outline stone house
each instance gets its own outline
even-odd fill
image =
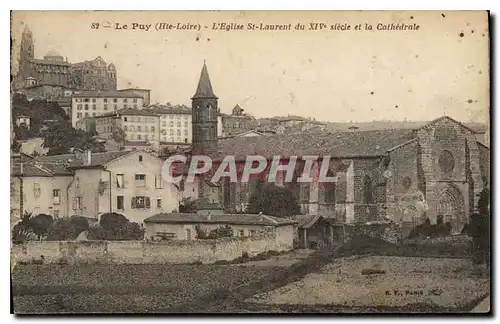
[[[164,213],[155,215],[144,220],[145,228],[145,237],[149,240],[154,240],[157,238],[181,240],[193,240],[197,239],[197,226],[208,234],[212,230],[222,227],[229,226],[233,231],[235,237],[249,237],[270,231],[276,234],[277,243],[293,247],[294,226],[297,221],[258,214],[227,214],[213,210],[199,210],[195,213]]]
[[[163,160],[149,153],[141,151],[118,151],[101,153],[68,154],[36,158],[22,163],[14,163],[12,176],[18,193],[23,192],[22,210],[31,212],[48,214],[54,217],[76,215],[86,216],[97,220],[102,213],[115,212],[123,214],[131,221],[140,223],[147,217],[164,212],[170,212],[178,208],[179,200],[177,188],[172,184],[163,181],[161,174],[163,165]],[[16,207],[21,207],[19,202]]]
[[[333,219],[325,218],[319,215],[297,215],[291,218],[292,219],[298,221],[296,238],[298,241],[299,248],[318,248],[332,246],[335,242],[339,242],[343,241],[343,227],[336,224]]]

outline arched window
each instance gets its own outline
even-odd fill
[[[363,188],[364,202],[367,203],[371,203],[373,202],[372,183],[371,178],[367,175],[366,174],[363,180]]]

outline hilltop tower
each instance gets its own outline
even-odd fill
[[[20,62],[27,61],[34,58],[34,42],[33,35],[31,31],[27,25],[26,25],[23,31],[21,40],[20,49]]]
[[[192,124],[193,154],[205,154],[213,151],[217,149],[218,107],[218,99],[213,91],[206,64],[204,63],[195,95],[191,98],[192,102]]]

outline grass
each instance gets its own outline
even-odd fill
[[[170,311],[172,309],[181,308],[208,297],[227,294],[230,289],[261,277],[275,268],[208,265],[62,265],[35,265],[17,265],[12,274],[15,313],[54,313],[69,312],[86,313]]]

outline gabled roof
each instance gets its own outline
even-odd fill
[[[254,214],[215,214],[211,215],[191,213],[162,213],[149,217],[144,220],[145,223],[184,224],[204,224],[251,225],[272,226],[277,227],[279,226],[296,224],[297,222],[293,220],[264,215]]]
[[[325,155],[338,158],[373,157],[384,156],[389,149],[413,139],[416,135],[410,130],[387,130],[383,131],[352,132],[287,134],[270,136],[236,137],[219,142],[219,148],[216,158],[222,158],[227,155],[235,155],[236,159],[243,159],[248,155],[259,155],[270,158],[276,155],[286,156]]]
[[[330,222],[334,222],[333,218],[330,220],[323,217],[319,215],[297,215],[290,218],[298,222],[298,227],[307,229],[312,227],[319,221],[323,219],[324,219]]]
[[[205,63],[204,64],[201,73],[196,92],[192,99],[201,98],[217,98],[213,91],[207,67]]]
[[[426,124],[414,129],[416,131],[420,130],[421,129],[429,127],[443,120],[449,120],[453,122],[454,123],[459,124],[459,125],[475,134],[477,133],[481,133],[484,131],[481,131],[475,130],[461,122],[454,119],[448,116],[444,116],[437,118],[427,123]]]

